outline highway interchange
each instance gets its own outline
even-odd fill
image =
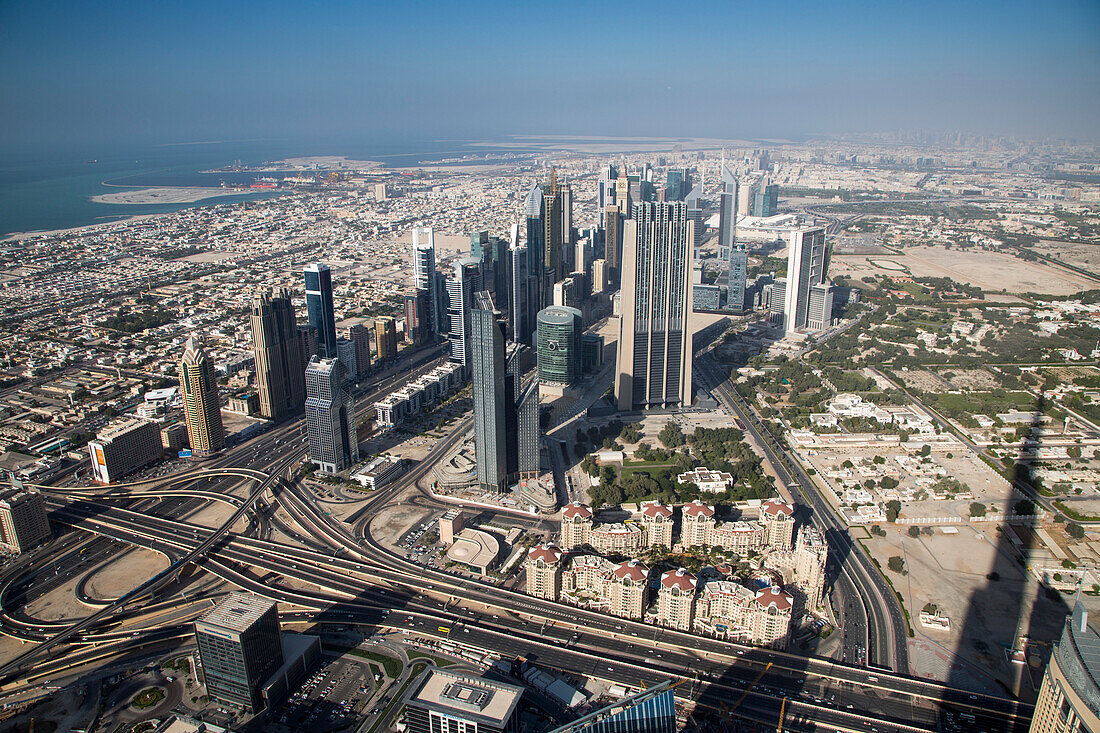
[[[372,537],[370,519],[412,489],[438,459],[465,435],[470,420],[461,421],[423,460],[390,486],[375,492],[348,525],[326,514],[306,488],[289,477],[305,455],[303,420],[285,422],[190,471],[154,481],[85,489],[45,486],[52,523],[76,528],[30,559],[10,565],[0,577],[0,632],[35,644],[0,668],[8,694],[122,659],[136,659],[185,647],[191,640],[190,621],[212,602],[200,579],[184,601],[156,591],[197,568],[231,585],[279,601],[284,622],[339,623],[405,631],[425,637],[445,637],[507,657],[521,654],[551,668],[635,686],[674,677],[687,679],[678,692],[695,699],[703,709],[721,712],[748,690],[735,715],[774,727],[786,697],[785,728],[898,731],[956,729],[962,714],[974,730],[1026,730],[1032,710],[1012,701],[953,690],[897,672],[847,663],[770,651],[677,632],[546,601],[407,561]],[[797,478],[784,482],[813,508],[813,521],[825,529],[841,572],[835,583],[853,628],[865,618],[865,648],[873,665],[907,670],[905,631],[859,548],[838,546],[838,534],[847,537],[793,463]],[[22,612],[32,586],[38,594],[106,561],[126,546],[145,547],[167,556],[170,568],[120,599],[87,599],[101,608],[78,622],[47,623]],[[697,360],[697,369],[723,402],[741,417],[779,472],[787,469],[753,423],[717,368]],[[227,503],[234,514],[217,530],[187,521],[188,515],[212,501]],[[372,384],[360,405],[366,407],[393,382]],[[295,546],[271,539],[275,533],[300,540]],[[414,371],[428,369],[435,362],[424,358]]]

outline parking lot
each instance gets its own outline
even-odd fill
[[[376,684],[367,667],[356,663],[338,659],[328,661],[289,698],[280,714],[278,722],[290,729],[319,733],[323,731],[337,731],[356,725],[359,712],[372,695]]]
[[[406,557],[418,563],[438,567],[437,545],[439,540],[438,529],[438,518],[433,518],[425,522],[415,525],[399,538],[398,547],[405,552]]]

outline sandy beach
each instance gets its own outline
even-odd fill
[[[250,191],[207,187],[156,187],[144,189],[130,190],[92,196],[91,200],[96,203],[126,205],[171,204],[191,203],[211,198],[246,194]]]

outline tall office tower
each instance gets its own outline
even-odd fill
[[[564,277],[562,250],[566,236],[562,229],[564,221],[564,198],[563,191],[557,180],[556,171],[552,166],[547,183],[543,187],[542,195],[543,209],[542,224],[543,264],[546,269],[551,271],[549,284],[553,284]]]
[[[505,338],[499,322],[500,316],[488,292],[481,291],[474,294],[471,322],[472,335],[471,374],[474,408],[474,430],[478,485],[485,490],[502,492],[507,489],[506,377]]]
[[[538,299],[530,304],[531,310],[536,310],[540,307],[542,294],[544,287],[542,283],[545,275],[545,249],[543,241],[543,232],[544,200],[542,188],[536,185],[529,193],[526,200],[526,229],[527,265],[528,275],[537,279],[538,286],[536,294]]]
[[[677,709],[670,679],[606,706],[593,711],[578,719],[553,730],[548,733],[621,733],[641,731],[648,733],[674,733],[678,730]]]
[[[598,196],[597,205],[600,219],[599,223],[601,229],[606,227],[605,211],[607,207],[616,204],[616,182],[618,174],[613,164],[608,163],[601,166],[598,187]]]
[[[692,381],[690,364],[691,336],[689,317],[691,313],[694,223],[687,216],[687,205],[682,202],[660,204],[645,202],[635,206],[634,218],[625,222],[621,295],[622,308],[615,393],[620,410],[627,411],[648,407],[690,405],[692,397]]]
[[[396,321],[392,316],[376,317],[374,322],[376,346],[376,352],[380,360],[391,360],[397,357],[397,344]]]
[[[562,237],[562,251],[563,268],[566,273],[574,269],[573,251],[572,246],[574,242],[573,209],[573,191],[570,183],[567,179],[559,187],[562,203],[562,221],[561,225]]]
[[[463,365],[468,371],[470,367],[470,323],[474,293],[483,290],[483,280],[479,260],[467,257],[457,260],[453,263],[454,271],[446,286],[447,300],[448,337],[450,341],[450,359]]]
[[[579,238],[574,246],[575,253],[573,263],[573,273],[581,273],[587,276],[590,275],[593,258],[593,253],[592,240],[587,237]]]
[[[52,536],[47,517],[44,501],[40,493],[23,489],[21,482],[13,481],[13,486],[0,492],[0,545],[12,552],[21,553],[47,542]]]
[[[608,275],[608,265],[606,259],[601,258],[593,261],[592,266],[591,291],[593,295],[604,293],[607,289],[609,280]]]
[[[1079,601],[1075,601],[1071,614],[1065,620],[1061,636],[1054,648],[1044,674],[1029,731],[1033,733],[1083,733],[1100,730],[1100,683],[1097,662],[1100,658],[1100,633],[1089,621],[1087,608]]]
[[[613,290],[617,289],[620,278],[622,257],[622,236],[623,218],[620,211],[620,207],[616,205],[607,206],[605,213],[605,258],[608,264],[609,272],[609,279]]]
[[[510,266],[509,273],[511,280],[509,289],[511,299],[510,306],[510,318],[513,340],[518,343],[529,344],[534,330],[531,305],[532,300],[536,297],[537,279],[529,273],[527,247],[518,243],[518,223],[512,228],[512,243],[509,253]]]
[[[752,215],[756,217],[769,217],[778,214],[778,184],[766,184],[762,182],[760,186],[753,192],[752,207]]]
[[[333,295],[330,267],[322,263],[314,263],[305,268],[305,285],[308,323],[317,331],[317,355],[327,358],[336,358],[336,332]]]
[[[783,327],[784,323],[784,315],[786,311],[787,279],[777,279],[772,283],[764,286],[764,290],[763,295],[766,295],[767,299],[768,320],[771,325]]]
[[[337,343],[338,359],[345,368],[347,378],[349,382],[354,381],[356,376],[359,372],[359,366],[355,346],[353,342],[349,339],[343,338],[338,338]]]
[[[554,284],[553,289],[553,305],[575,308],[580,302],[580,292],[582,288],[579,283],[577,277],[570,276]]]
[[[522,384],[521,345],[507,344],[505,337],[506,324],[487,291],[475,292],[471,322],[472,337],[471,364],[474,409],[475,449],[479,484],[485,490],[504,491],[511,479],[535,477],[538,471],[538,382],[534,379],[525,389]]]
[[[489,248],[489,235],[488,231],[475,232],[470,234],[470,245],[469,256],[485,261],[486,252]],[[491,251],[487,253],[490,260],[492,255]]]
[[[202,348],[196,337],[192,336],[187,342],[179,367],[180,391],[192,455],[196,457],[206,457],[219,451],[224,447],[225,437],[221,416],[219,397],[213,362]]]
[[[746,246],[735,243],[730,249],[729,261],[726,309],[737,312],[744,310],[745,306],[748,260]]]
[[[440,290],[436,269],[433,227],[414,227],[413,232],[413,256],[414,284],[418,293],[424,293],[427,303],[428,326],[425,339],[431,340],[438,334],[443,333],[443,296]]]
[[[669,169],[666,180],[665,197],[665,202],[679,201],[684,200],[687,194],[692,188],[690,175],[685,167]]]
[[[255,378],[259,394],[261,415],[268,419],[277,420],[301,410],[304,400],[304,364],[301,360],[302,346],[299,342],[301,334],[298,329],[290,292],[281,288],[274,295],[267,293],[258,294],[253,300],[251,314],[251,325],[255,366]]]
[[[825,228],[806,228],[791,231],[790,236],[784,307],[784,330],[788,335],[809,328],[809,319],[810,297],[812,288],[825,282],[827,261]]]
[[[751,180],[746,180],[744,184],[739,186],[737,197],[737,216],[749,216],[753,215],[753,205],[756,188],[759,182]]]
[[[736,241],[736,233],[738,182],[732,171],[728,167],[723,156],[720,169],[720,187],[719,236],[718,243],[719,251],[723,248],[732,249]]]
[[[415,346],[420,346],[427,343],[430,330],[428,308],[428,296],[426,291],[417,291],[416,293],[404,296],[405,337]]]
[[[570,388],[579,382],[582,372],[581,338],[583,333],[583,314],[575,308],[554,305],[542,310],[537,315],[538,329],[537,348],[536,352],[539,382],[543,384]]]
[[[319,466],[321,471],[333,474],[351,467],[358,461],[359,455],[354,401],[347,386],[345,366],[338,360],[313,357],[305,371],[306,391],[306,420],[311,460]]]
[[[807,330],[818,331],[826,329],[831,325],[834,300],[833,285],[827,281],[823,283],[812,286],[810,291],[809,306],[807,317]]]
[[[263,708],[262,685],[283,665],[284,657],[276,602],[233,590],[194,624],[196,640],[208,694],[213,699],[223,703],[243,706],[253,713]]]
[[[492,281],[485,280],[486,287],[492,291],[495,301],[500,308],[506,312],[510,311],[512,298],[511,287],[511,272],[513,265],[510,255],[510,242],[516,241],[517,227],[513,224],[512,238],[508,241],[501,237],[491,237],[488,244],[488,249],[491,253],[493,262],[492,273]]]
[[[630,182],[630,177],[626,174],[625,167],[616,182],[616,205],[622,218],[630,218],[632,213],[632,205],[638,201],[631,196],[632,192]]]
[[[687,205],[687,215],[689,219],[694,222],[694,228],[693,246],[697,248],[701,247],[704,232],[706,219],[703,206],[703,190],[701,184],[691,189],[684,199]]]
[[[354,346],[358,371],[356,376],[360,376],[365,374],[369,371],[371,364],[371,349],[370,345],[371,337],[370,329],[363,324],[359,323],[348,327],[347,336]],[[303,367],[303,385],[304,383],[304,365]]]

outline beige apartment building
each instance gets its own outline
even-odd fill
[[[812,527],[804,526],[799,529],[797,541],[793,550],[768,554],[764,561],[765,567],[778,571],[783,575],[785,586],[793,586],[796,590],[803,610],[814,611],[820,608],[824,600],[825,570],[828,552],[828,545],[819,531]]]
[[[698,597],[695,608],[694,629],[727,640],[779,649],[787,647],[793,608],[793,598],[778,588],[774,587],[754,591],[733,581],[707,581]]]
[[[572,558],[568,567],[562,571],[560,586],[562,600],[582,606],[599,609],[616,616],[641,620],[646,607],[646,587],[649,571],[645,565],[635,560],[631,560],[617,564],[596,555],[580,555]]]
[[[693,625],[697,580],[695,576],[683,568],[679,568],[673,571],[668,571],[662,574],[657,600],[657,621],[660,625],[682,631],[690,631]]]
[[[559,548],[550,543],[544,543],[531,549],[525,562],[526,584],[526,592],[530,595],[552,601],[557,601],[559,596],[561,583],[560,564],[563,554]]]

